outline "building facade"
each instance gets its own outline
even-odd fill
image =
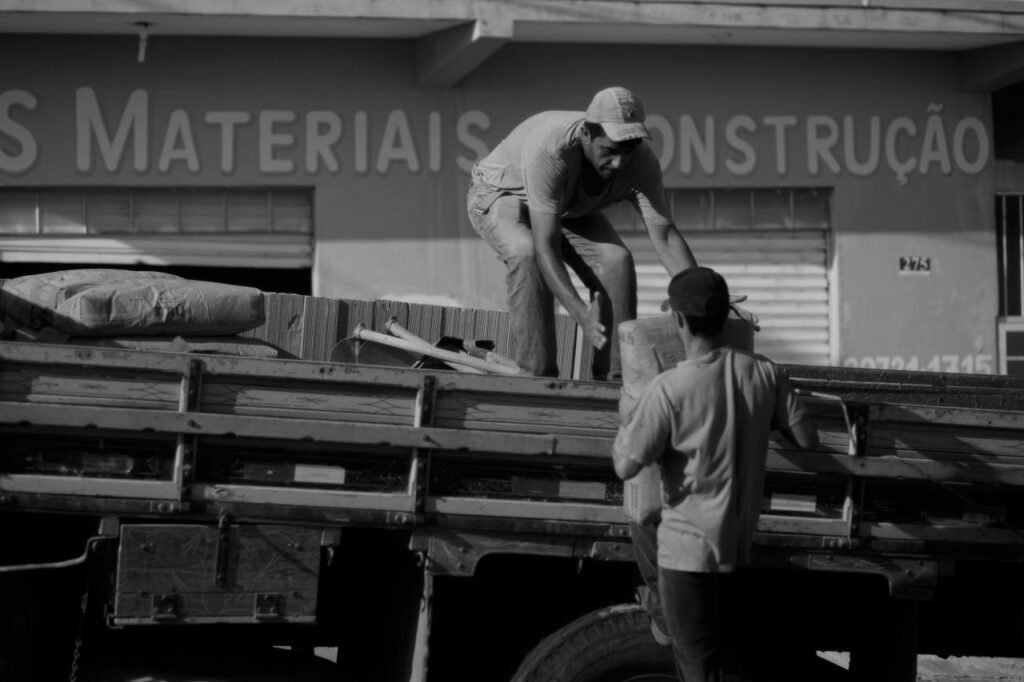
[[[596,90],[611,85],[629,86],[643,98],[674,216],[700,262],[721,270],[762,321],[756,348],[782,362],[984,373],[1024,373],[1021,297],[1024,174],[1017,173],[1016,83],[1024,78],[1024,6],[995,0],[807,3],[549,1],[536,3],[471,2],[321,3],[299,1],[182,3],[181,12],[155,14],[120,2],[0,3],[0,277],[70,267],[105,265],[162,269],[281,291],[358,299],[413,295],[476,308],[501,309],[505,304],[504,267],[471,228],[464,208],[469,169],[521,119],[543,109],[583,110]],[[632,209],[617,205],[608,213],[637,257],[642,315],[656,313],[667,279]]]

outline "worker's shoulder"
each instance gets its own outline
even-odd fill
[[[531,123],[535,125],[548,125],[552,126],[573,124],[582,121],[585,117],[585,112],[581,111],[557,110],[546,110],[535,113],[524,120],[522,124]]]
[[[775,373],[785,372],[783,368],[769,357],[755,351],[731,346],[725,346],[723,351],[730,354],[734,359],[734,364],[741,366],[757,367],[763,370],[769,370]]]
[[[775,366],[779,366],[767,356],[753,350],[736,347],[731,345],[723,346],[724,351],[730,353],[734,356],[742,359],[747,362],[754,363],[767,363]]]
[[[776,387],[788,380],[788,372],[786,368],[764,355],[748,350],[730,348],[729,351],[733,359],[732,365],[734,373],[741,384],[752,386]]]
[[[533,139],[543,143],[549,143],[551,139],[560,140],[566,143],[571,141],[574,130],[580,126],[586,114],[580,111],[566,111],[550,110],[536,113],[521,122],[517,127],[517,131],[527,140]]]

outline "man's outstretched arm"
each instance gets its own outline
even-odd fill
[[[586,338],[594,347],[599,349],[604,346],[607,340],[605,326],[599,321],[600,313],[600,296],[596,293],[594,300],[588,303],[582,300],[573,287],[569,274],[561,255],[561,242],[562,238],[560,220],[557,215],[535,211],[530,209],[530,219],[537,265],[548,287],[554,296],[581,327]]]
[[[683,270],[697,265],[696,260],[688,244],[675,224],[671,220],[663,219],[645,219],[645,226],[659,259],[671,277]]]

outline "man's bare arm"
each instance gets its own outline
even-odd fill
[[[697,265],[696,260],[686,241],[674,223],[668,220],[649,220],[646,225],[648,233],[659,258],[669,275],[673,276],[685,269]]]
[[[811,419],[804,419],[791,426],[780,430],[784,437],[793,444],[803,449],[813,449],[818,447],[820,442],[817,427]]]
[[[644,466],[635,460],[627,456],[613,451],[613,462],[615,471],[618,477],[624,481],[631,479],[641,472]]]
[[[551,292],[581,327],[586,338],[596,348],[602,348],[607,340],[604,325],[600,323],[600,298],[598,294],[590,304],[582,300],[574,289],[567,269],[561,256],[561,228],[558,216],[530,210],[530,218],[538,267]]]

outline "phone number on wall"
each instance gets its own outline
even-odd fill
[[[883,369],[956,373],[966,373],[993,374],[993,356],[989,354],[979,354],[959,355],[912,356],[877,356],[847,357],[843,362],[843,366],[876,369]]]

